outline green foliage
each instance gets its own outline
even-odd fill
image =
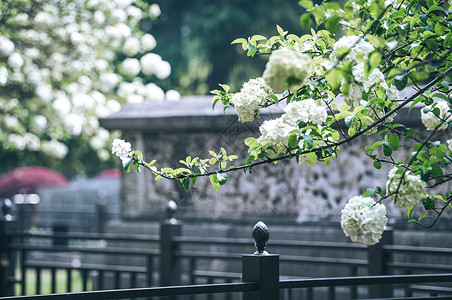
[[[238,90],[245,80],[257,77],[262,71],[266,62],[266,58],[246,56],[241,54],[238,50],[243,48],[241,43],[230,46],[231,42],[239,37],[250,36],[254,33],[259,33],[264,36],[269,36],[274,30],[276,23],[286,30],[294,32],[299,30],[299,16],[305,10],[295,1],[287,1],[271,0],[252,2],[244,0],[220,1],[211,1],[197,0],[186,2],[175,0],[155,0],[161,7],[163,14],[152,26],[151,30],[158,43],[155,51],[172,64],[172,76],[157,84],[165,89],[176,89],[184,95],[204,95],[217,87],[219,82],[228,82],[233,90]],[[243,50],[248,50],[248,39]]]
[[[229,102],[232,97],[232,95],[228,93],[230,89],[230,87],[229,86],[224,84],[220,84],[220,86],[223,90],[224,91],[218,90],[214,90],[210,91],[210,93],[215,95],[212,100],[212,108],[214,109],[216,105],[220,100],[224,106],[224,109],[228,108],[228,107],[233,105]]]

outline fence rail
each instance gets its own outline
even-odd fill
[[[66,299],[64,300],[89,299],[94,299],[98,300],[109,299],[125,299],[134,298],[172,296],[204,294],[211,294],[226,293],[239,292],[243,293],[257,291],[259,285],[255,282],[244,282],[242,283],[214,284],[204,285],[178,286],[174,286],[150,288],[142,288],[98,291],[70,293],[66,293],[47,295],[26,296],[6,297],[1,297],[0,300],[17,300],[22,299],[51,300]]]
[[[213,294],[238,292],[242,293],[257,292],[261,289],[261,283],[257,282],[244,282],[240,283],[217,284],[201,285],[175,286],[163,287],[111,290],[84,292],[54,294],[48,295],[23,296],[9,297],[1,297],[0,300],[17,300],[21,299],[54,300],[63,299],[67,300],[86,299],[125,299],[131,298],[173,296],[204,294]],[[362,285],[405,284],[435,282],[452,282],[452,274],[431,274],[429,275],[407,275],[369,276],[354,277],[332,278],[324,278],[285,280],[279,281],[279,289],[293,289],[323,287],[356,286]],[[416,297],[411,299],[450,299],[450,296],[439,296],[434,298],[430,297]],[[408,299],[407,298],[383,298],[388,300],[393,299]],[[255,298],[256,300],[261,299],[277,299],[265,297],[266,298]]]

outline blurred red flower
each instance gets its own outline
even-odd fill
[[[121,173],[120,170],[116,169],[108,169],[99,173],[96,177],[99,178],[105,178],[103,179],[112,178],[119,178],[121,177]]]
[[[0,196],[7,197],[17,194],[28,194],[35,193],[37,188],[55,186],[63,186],[67,185],[68,181],[64,175],[55,171],[48,169],[48,168],[32,166],[33,167],[21,167],[13,170],[0,177]]]

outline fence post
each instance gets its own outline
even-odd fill
[[[368,249],[368,276],[377,275],[389,275],[387,264],[389,258],[389,254],[384,250],[384,246],[393,244],[393,231],[391,227],[387,227],[385,230],[379,243],[371,246]],[[393,287],[389,285],[379,286],[381,285],[369,285],[369,298],[375,298],[392,297],[393,293]]]
[[[12,202],[8,199],[0,199],[0,297],[7,296],[14,296],[14,264],[13,254],[9,248],[9,244],[12,238],[7,235],[7,231],[13,227],[16,222],[11,214],[12,208]]]
[[[97,232],[99,233],[103,233],[105,232],[106,224],[108,220],[107,213],[107,207],[108,203],[107,192],[102,189],[98,191],[98,197],[96,205],[96,210],[97,228]]]
[[[264,223],[260,221],[254,227],[252,236],[254,240],[257,251],[251,255],[242,254],[242,282],[257,282],[258,286],[258,290],[253,292],[243,292],[243,300],[279,300],[279,255],[271,255],[265,250],[269,236],[269,232],[267,227]]]
[[[169,201],[167,207],[167,219],[161,223],[160,228],[160,286],[181,285],[181,267],[180,260],[176,254],[179,248],[178,244],[174,242],[173,238],[181,235],[182,229],[181,223],[174,217],[177,207],[176,203],[173,201]]]

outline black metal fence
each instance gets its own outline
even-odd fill
[[[58,233],[36,234],[17,232],[14,228],[14,220],[3,217],[0,221],[0,295],[1,299],[53,299],[64,297],[68,299],[116,299],[163,296],[176,296],[180,299],[193,299],[193,295],[200,295],[195,299],[239,299],[243,293],[243,299],[351,299],[413,297],[417,299],[428,299],[439,296],[452,298],[452,264],[434,263],[436,257],[452,257],[452,250],[443,248],[407,247],[393,244],[392,231],[388,230],[379,244],[369,247],[360,244],[304,241],[271,241],[271,247],[291,254],[271,255],[242,255],[244,249],[250,249],[250,239],[213,238],[182,236],[182,225],[173,218],[169,218],[161,224],[159,236]],[[299,265],[300,270],[309,265],[331,268],[340,267],[348,273],[348,277],[334,278],[300,278],[303,274],[285,274],[285,265]],[[334,256],[316,255],[295,255],[288,249],[311,249],[318,254],[329,248]],[[415,257],[433,257],[420,263],[413,259],[403,261],[396,259],[401,253]],[[224,251],[199,251],[203,246],[215,245]],[[228,265],[220,270],[212,269],[212,261]],[[73,258],[69,261],[58,262],[58,255]],[[16,295],[38,294],[42,293],[54,295],[12,297]],[[73,259],[81,255],[88,258],[88,262]]]

